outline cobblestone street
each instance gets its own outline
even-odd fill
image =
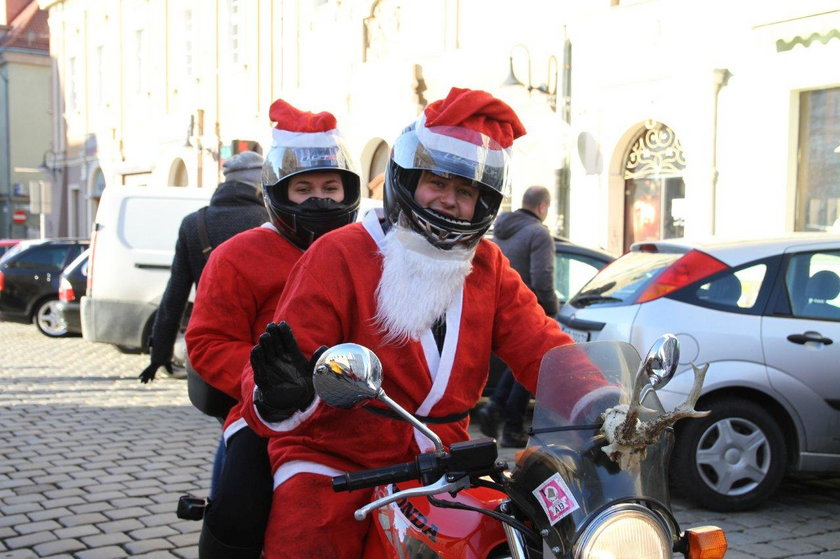
[[[163,375],[149,385],[141,385],[136,377],[149,361],[146,355],[123,355],[111,346],[90,343],[78,338],[49,339],[38,332],[34,326],[0,323],[0,559],[61,558],[83,559],[195,557],[200,523],[178,520],[174,513],[178,496],[188,493],[203,497],[208,491],[211,462],[219,434],[218,422],[201,414],[188,403],[186,382]],[[723,515],[693,508],[678,498],[673,503],[682,527],[715,524],[726,529],[731,549],[726,558],[840,558],[840,477],[820,480],[788,480],[772,501],[753,511]]]

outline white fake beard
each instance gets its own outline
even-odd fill
[[[388,232],[382,244],[383,264],[382,276],[376,291],[377,311],[374,321],[385,337],[384,342],[401,345],[409,340],[419,340],[422,333],[430,328],[438,318],[442,316],[461,290],[467,277],[471,271],[475,247],[444,250],[433,246],[421,235],[409,229],[396,225]]]

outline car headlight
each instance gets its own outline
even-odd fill
[[[670,559],[672,555],[672,544],[670,536],[663,522],[648,509],[635,505],[620,505],[606,510],[590,523],[578,541],[576,548],[575,559]]]

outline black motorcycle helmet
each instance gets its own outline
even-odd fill
[[[314,114],[300,111],[279,99],[271,107],[271,118],[278,123],[274,131],[274,142],[265,159],[262,175],[262,182],[265,205],[275,227],[295,245],[305,250],[320,236],[332,230],[355,221],[359,206],[361,193],[359,176],[356,172],[343,138],[335,127],[335,118],[329,113]],[[335,171],[341,175],[345,197],[342,202],[313,197],[299,204],[290,201],[288,195],[289,178],[312,171]]]
[[[503,196],[509,192],[509,148],[514,138],[524,134],[524,129],[512,109],[486,92],[453,88],[446,99],[430,105],[417,121],[406,128],[394,143],[385,173],[384,206],[386,219],[391,223],[408,227],[424,236],[432,245],[444,249],[475,246],[490,227],[498,212]],[[469,221],[458,220],[421,206],[415,201],[414,196],[420,175],[425,169],[443,177],[459,176],[469,180],[480,190],[473,218]],[[484,131],[503,138],[507,145],[503,145]]]

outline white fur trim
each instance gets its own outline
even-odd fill
[[[278,432],[285,432],[293,430],[313,415],[315,411],[320,403],[320,398],[316,395],[312,402],[305,410],[296,412],[288,418],[279,422],[272,422],[268,421],[261,416],[255,404],[254,407],[257,416],[262,423],[271,430]]]
[[[440,363],[441,356],[439,351],[431,329],[422,332],[419,340],[421,344],[432,381],[436,379]]]
[[[240,418],[232,423],[224,429],[223,434],[224,441],[226,446],[231,437],[243,428],[247,427],[247,423],[244,418]]]
[[[420,114],[415,129],[418,138],[425,146],[430,147],[437,151],[454,154],[464,159],[478,163],[484,163],[493,167],[502,167],[509,157],[510,149],[504,148],[494,140],[476,130],[475,132],[481,135],[484,142],[480,145],[452,136],[445,134],[447,128],[465,128],[458,126],[446,126],[442,125],[427,127],[425,114]]]
[[[275,489],[283,483],[295,475],[302,473],[309,473],[332,477],[344,474],[345,472],[315,462],[300,460],[294,460],[283,464],[274,472],[273,478],[274,482],[273,487]]]
[[[381,208],[373,208],[371,212],[370,210],[364,217],[362,222],[365,229],[369,234],[380,249],[385,237],[385,235],[380,222],[380,219],[384,217],[384,210]]]
[[[426,398],[417,409],[416,414],[428,416],[433,408],[445,395],[452,372],[458,340],[460,335],[460,325],[463,307],[463,288],[446,312],[446,332],[443,345],[443,351],[439,354],[431,332],[425,333],[422,338],[425,357],[430,366],[433,382],[432,388]],[[422,452],[433,450],[433,443],[424,435],[414,428],[414,438]],[[426,341],[427,337],[431,339],[431,348]],[[433,361],[435,365],[434,370],[430,365]]]
[[[312,147],[316,148],[333,147],[337,145],[336,137],[341,136],[337,129],[320,132],[296,132],[273,128],[272,133],[274,144],[286,148]]]

